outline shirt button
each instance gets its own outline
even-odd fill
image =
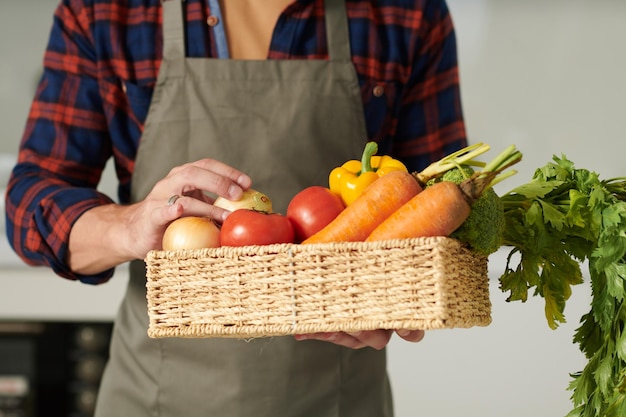
[[[216,26],[219,22],[219,17],[212,15],[207,18],[207,22],[208,26],[212,27]]]
[[[126,83],[122,81],[121,84],[121,88],[124,94],[128,93],[127,92],[127,88]]]
[[[378,85],[374,87],[372,92],[375,97],[381,97],[384,93],[384,87],[379,85]]]

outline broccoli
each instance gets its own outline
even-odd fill
[[[505,224],[505,218],[503,204],[500,198],[492,188],[488,188],[476,202],[472,206],[472,210],[469,216],[463,224],[450,235],[450,236],[468,244],[473,250],[483,255],[488,255],[498,250],[503,245],[503,236]],[[474,171],[470,166],[463,165],[459,168],[453,168],[435,179],[430,181],[427,185],[435,182],[444,181],[450,181],[458,184],[472,175]]]

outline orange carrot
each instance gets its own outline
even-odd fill
[[[508,176],[506,172],[498,178],[498,174],[521,159],[522,155],[511,145],[481,171],[474,174],[466,180],[459,184],[448,181],[442,181],[429,186],[401,207],[373,230],[366,241],[433,236],[448,236],[464,223],[470,214],[472,204],[481,197],[482,193],[502,178]]]
[[[434,236],[447,236],[463,224],[471,212],[471,207],[458,185],[449,181],[442,181],[426,188],[401,207],[372,231],[365,241],[373,241],[389,239]]]
[[[423,190],[415,177],[409,173],[402,171],[393,171],[375,180],[370,186],[369,185],[353,203],[348,206],[330,223],[324,228],[304,241],[302,244],[355,241],[364,241],[379,224],[404,204]]]

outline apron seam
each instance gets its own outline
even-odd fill
[[[164,366],[163,367],[164,359],[164,344],[162,340],[157,340],[160,359],[159,362],[159,370],[157,374],[157,381],[160,381],[163,376],[163,372]],[[155,417],[161,417],[161,400],[160,400],[162,388],[161,382],[157,383],[157,388],[155,394],[155,403],[154,405]]]
[[[344,386],[343,382],[344,376],[344,370],[343,370],[345,358],[344,353],[345,348],[341,347],[338,347],[338,383],[337,398],[336,417],[340,417],[343,413],[343,394]]]

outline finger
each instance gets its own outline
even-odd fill
[[[379,330],[357,332],[355,333],[350,333],[348,334],[361,342],[367,346],[371,347],[378,350],[383,349],[388,343],[390,339],[393,332],[390,330],[379,329]]]
[[[346,333],[340,332],[325,332],[321,333],[316,333],[296,335],[295,337],[297,341],[308,340],[317,340],[329,342],[334,344],[353,349],[360,349],[366,347],[367,345],[358,339]]]
[[[178,196],[171,205],[172,199],[170,198],[162,208],[162,218],[166,223],[172,221],[181,216],[196,216],[209,217],[220,223],[224,221],[230,212],[221,208],[191,196]]]
[[[251,184],[251,179],[245,174],[221,162],[211,159],[205,159],[190,163],[173,168],[165,179],[168,183],[168,190],[182,194],[188,195],[198,190],[202,190],[222,196],[226,198],[235,200],[239,198],[245,189],[249,188]]]
[[[220,175],[227,177],[240,186],[245,189],[249,188],[251,185],[251,181],[250,177],[241,171],[215,159],[206,158],[197,161],[192,164],[204,169],[212,171]]]
[[[426,333],[422,330],[416,330],[398,329],[400,330],[396,330],[396,334],[403,339],[410,342],[419,342],[424,338],[425,334]]]
[[[393,331],[380,329],[381,330],[368,331],[349,333],[340,332],[326,333],[317,333],[305,335],[298,335],[295,339],[300,340],[313,339],[327,341],[346,347],[354,349],[359,349],[365,347],[370,347],[379,350],[384,348],[388,344]]]

